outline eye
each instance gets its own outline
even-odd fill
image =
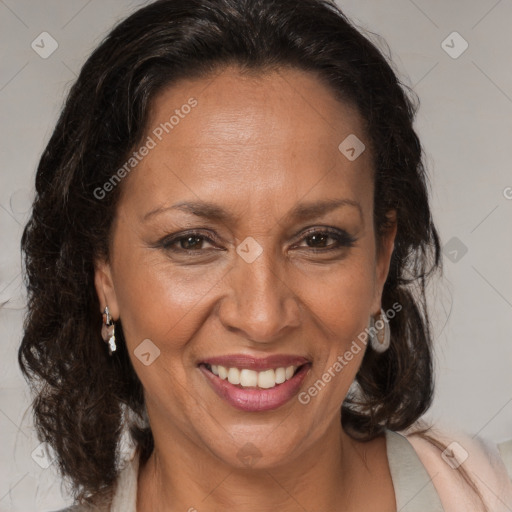
[[[210,238],[199,232],[191,232],[188,233],[166,237],[160,241],[158,245],[164,249],[169,251],[178,252],[193,253],[204,252],[204,244],[207,243],[214,245],[214,241]]]
[[[305,242],[307,247],[311,248],[315,252],[325,252],[333,250],[339,250],[347,247],[351,247],[355,244],[356,239],[344,230],[340,230],[329,228],[319,229],[317,228],[308,232],[301,238],[301,242]],[[306,247],[303,245],[296,245],[300,248]]]

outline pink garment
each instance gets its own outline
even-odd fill
[[[512,512],[512,484],[505,465],[496,447],[478,438],[472,438],[466,434],[442,432],[432,429],[429,434],[449,448],[445,452],[429,441],[416,434],[406,435],[432,480],[441,500],[445,512]],[[476,494],[461,475],[461,467],[465,470],[470,479],[476,486],[484,500],[486,509],[481,503]]]

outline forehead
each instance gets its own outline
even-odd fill
[[[153,101],[147,129],[149,134],[171,120],[172,128],[169,134],[164,128],[164,144],[183,145],[202,144],[218,145],[224,148],[233,145],[276,147],[296,141],[297,150],[306,142],[311,146],[332,148],[332,142],[355,131],[362,136],[363,129],[361,117],[355,108],[348,103],[336,100],[333,93],[315,74],[293,68],[283,68],[276,71],[243,73],[238,68],[230,66],[214,75],[202,79],[181,81],[160,93]],[[193,98],[198,102],[190,114],[185,104]],[[190,118],[187,123],[181,123],[186,117]]]
[[[290,204],[308,194],[319,197],[330,191],[350,196],[365,194],[371,184],[371,161],[369,148],[353,161],[338,149],[343,141],[355,136],[364,142],[363,122],[357,111],[350,105],[336,100],[333,93],[314,74],[294,69],[283,69],[263,74],[244,75],[237,68],[229,67],[207,78],[182,81],[162,91],[153,101],[143,144],[150,141],[151,148],[127,179],[125,195],[158,205],[185,199],[210,199],[214,197],[234,202],[261,204],[285,196]]]

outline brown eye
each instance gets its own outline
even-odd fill
[[[179,241],[180,248],[187,250],[195,250],[200,249],[204,240],[204,238],[199,236],[186,236],[188,237],[183,237],[177,240],[178,243]]]
[[[200,233],[196,233],[192,232],[178,235],[167,236],[158,243],[158,246],[168,251],[179,253],[179,252],[186,253],[195,253],[206,252],[207,249],[212,249],[209,247],[205,247],[204,244],[215,245],[212,239]]]
[[[315,231],[311,231],[304,236],[301,240],[301,242],[306,242],[307,246],[315,251],[315,249],[322,251],[338,250],[345,247],[352,247],[357,240],[345,231],[331,230],[317,230]],[[299,248],[306,247],[303,245],[298,245]]]
[[[329,239],[333,239],[332,237],[324,233],[321,233],[317,234],[311,235],[306,238],[308,245],[312,247],[326,247],[326,243]]]

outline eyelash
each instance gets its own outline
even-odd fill
[[[357,239],[346,232],[342,230],[337,230],[330,228],[326,228],[320,229],[316,228],[305,233],[298,242],[301,242],[316,235],[324,235],[336,241],[336,244],[333,244],[329,247],[319,249],[312,247],[307,249],[314,253],[325,253],[346,248],[353,247]],[[196,238],[214,245],[216,243],[213,239],[198,231],[190,231],[192,232],[180,233],[179,236],[173,235],[165,237],[157,243],[158,246],[168,251],[193,255],[197,255],[201,252],[205,252],[205,249],[191,249],[173,248],[174,245],[189,238]]]

